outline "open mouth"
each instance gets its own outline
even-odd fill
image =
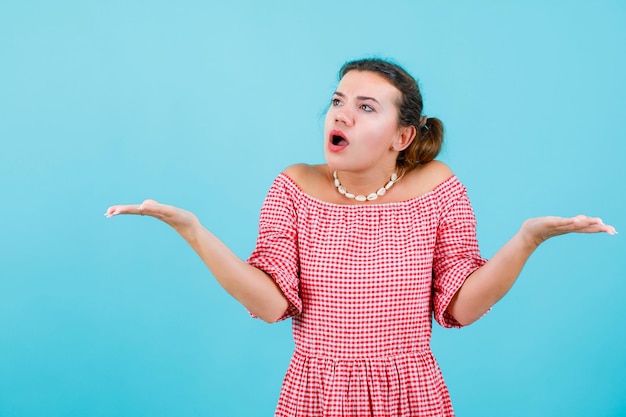
[[[346,146],[348,143],[344,138],[338,135],[333,135],[331,139],[331,143],[336,146]]]
[[[333,146],[340,147],[344,147],[348,145],[349,144],[346,138],[342,132],[338,130],[333,130],[330,134],[330,141]]]

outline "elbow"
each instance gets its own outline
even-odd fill
[[[284,302],[280,302],[256,312],[252,313],[258,317],[258,318],[269,324],[275,323],[285,316],[285,314],[289,307],[289,302],[284,298]]]
[[[461,327],[467,326],[477,321],[490,311],[490,309],[485,310],[481,309],[472,310],[468,309],[465,310],[457,305],[456,308],[448,308],[447,312],[459,325]]]
[[[454,318],[461,327],[464,327],[469,325],[473,323],[479,319],[481,317],[473,317],[455,316],[453,315]]]
[[[272,324],[278,322],[279,320],[282,316],[282,314],[280,315],[258,315],[259,318],[263,321],[268,324]]]
[[[451,301],[446,310],[447,314],[453,318],[459,325],[461,327],[467,326],[475,322],[485,315],[489,311],[489,307],[485,310],[483,307],[474,305],[463,301],[464,300],[459,300],[459,293],[457,293]]]

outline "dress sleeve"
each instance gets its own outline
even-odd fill
[[[470,274],[488,261],[481,257],[476,236],[476,223],[475,216],[465,189],[459,182],[461,189],[458,196],[451,200],[445,209],[438,225],[433,266],[433,311],[435,320],[442,326],[447,328],[454,327],[461,327],[460,323],[451,315],[447,311],[449,303]]]
[[[283,320],[300,313],[302,309],[302,302],[299,295],[299,256],[297,244],[297,220],[293,192],[289,190],[288,184],[284,178],[278,176],[268,193],[261,209],[259,224],[259,230],[255,248],[247,261],[251,265],[263,271],[272,277],[290,303],[288,308],[279,320]]]

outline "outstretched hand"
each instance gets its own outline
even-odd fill
[[[536,246],[550,238],[569,233],[607,233],[613,235],[617,233],[614,227],[609,225],[605,225],[600,218],[589,217],[582,215],[569,218],[565,218],[552,216],[533,218],[526,220],[522,226],[522,230],[526,235]]]
[[[158,219],[164,222],[180,232],[183,229],[192,227],[198,223],[198,219],[193,213],[176,207],[159,203],[153,200],[145,200],[142,204],[122,205],[117,205],[109,207],[104,215],[109,218],[118,215],[135,215],[150,216]]]

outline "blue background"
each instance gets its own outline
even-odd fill
[[[427,115],[442,118],[447,128],[446,145],[440,159],[449,164],[468,188],[476,212],[483,255],[489,258],[517,229],[525,218],[540,215],[595,214],[625,233],[626,5],[623,1],[389,1],[230,1],[3,1],[0,12],[0,416],[271,416],[292,349],[289,321],[271,326],[253,319],[216,284],[199,259],[173,231],[151,218],[103,218],[107,206],[152,198],[192,210],[240,256],[246,258],[254,246],[259,208],[272,179],[286,166],[295,162],[322,163],[323,114],[336,83],[337,68],[346,60],[371,55],[394,58],[421,80]],[[626,416],[625,251],[624,236],[576,235],[550,240],[533,256],[512,291],[482,320],[463,330],[434,329],[433,344],[459,416]]]

